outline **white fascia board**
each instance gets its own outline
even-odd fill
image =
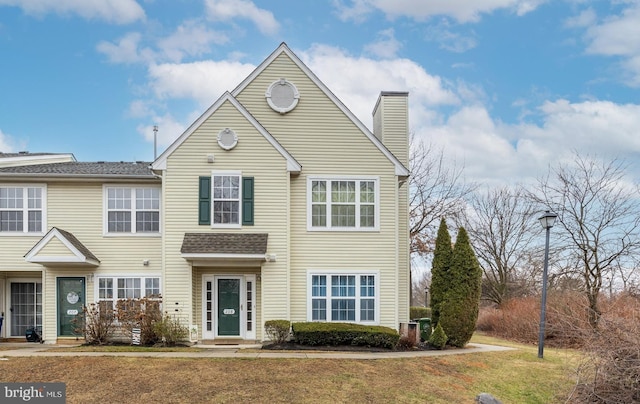
[[[410,175],[410,172],[384,145],[331,91],[292,51],[284,42],[264,61],[238,86],[231,93],[235,98],[245,88],[269,65],[282,53],[284,53],[291,58],[294,62],[338,107],[363,133],[395,166],[395,176],[406,177]]]
[[[213,260],[217,259],[224,260],[231,260],[235,259],[240,260],[256,260],[265,261],[266,259],[265,254],[244,254],[204,253],[182,253],[181,255],[184,259],[189,260]]]
[[[224,102],[229,101],[266,139],[287,161],[287,171],[297,174],[301,172],[301,166],[294,158],[240,103],[231,93],[225,92],[222,96],[201,115],[186,131],[153,162],[151,168],[154,170],[165,170],[168,157],[192,134],[212,115],[215,111],[219,109]]]

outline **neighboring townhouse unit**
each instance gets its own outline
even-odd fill
[[[374,109],[372,134],[284,43],[233,91],[225,93],[150,165],[145,163],[83,163],[54,160],[27,166],[18,161],[4,166],[0,154],[0,311],[5,311],[4,337],[21,337],[28,326],[40,325],[46,342],[69,337],[69,318],[86,303],[115,304],[116,299],[162,293],[164,310],[174,315],[192,330],[192,339],[210,344],[264,340],[263,323],[271,318],[298,321],[335,321],[382,325],[397,329],[409,317],[408,151],[408,94],[404,92],[382,92]]]

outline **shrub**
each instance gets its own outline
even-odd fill
[[[414,306],[410,307],[410,319],[413,320],[417,320],[421,318],[431,318],[431,315],[432,311],[430,307]]]
[[[407,336],[401,336],[398,341],[396,349],[400,350],[411,350],[415,345],[413,340]]]
[[[154,331],[160,338],[164,346],[174,346],[179,342],[186,341],[189,334],[188,327],[181,324],[179,318],[170,316],[167,312],[164,317],[159,321],[154,324]]]
[[[75,317],[72,321],[74,334],[83,335],[88,344],[101,345],[108,343],[115,326],[115,316],[112,309],[104,309],[100,310],[99,306],[93,303],[88,306],[83,307],[83,312]]]
[[[140,345],[153,345],[157,343],[161,340],[161,336],[155,331],[155,324],[162,321],[162,313],[160,309],[161,299],[153,297],[145,297],[133,299],[121,299],[116,302],[117,312],[117,319],[128,337],[131,338],[133,328],[140,328]]]
[[[640,402],[640,298],[627,295],[623,295],[609,301],[603,306],[607,309],[600,318],[598,331],[592,332],[586,341],[583,349],[586,353],[586,359],[578,369],[578,383],[572,395],[568,401],[596,403],[635,403]]]
[[[283,343],[288,339],[290,332],[291,322],[287,320],[270,320],[265,322],[265,330],[266,334],[270,340],[277,344]]]
[[[349,345],[373,347],[378,347],[392,349],[396,346],[400,337],[397,331],[387,327],[377,326],[369,326],[347,323],[300,322],[292,324],[293,337],[295,342],[304,345],[328,345],[332,346],[345,345]]]
[[[428,343],[432,346],[437,349],[442,349],[446,346],[447,342],[447,337],[441,325],[439,323],[434,330],[429,338]]]

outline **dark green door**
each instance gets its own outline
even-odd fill
[[[72,321],[77,315],[82,313],[85,302],[85,278],[57,278],[58,327],[58,336],[77,336],[74,332],[75,327]]]
[[[240,279],[218,279],[218,336],[240,336]]]

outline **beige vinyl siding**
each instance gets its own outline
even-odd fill
[[[396,194],[398,182],[393,165],[358,128],[285,54],[281,55],[237,96],[240,101],[277,139],[296,159],[303,167],[302,174],[291,179],[291,264],[290,279],[291,319],[295,321],[307,320],[307,270],[343,271],[356,270],[379,271],[380,324],[397,328],[400,317],[398,304],[407,297],[398,297],[399,292],[406,295],[408,287],[399,288],[398,282],[407,282],[407,277],[398,273],[407,271],[406,262],[400,262],[405,268],[399,268],[399,251],[397,235],[404,231],[398,227],[398,216]],[[380,196],[380,226],[377,232],[307,232],[307,176],[368,176],[379,178]],[[301,94],[298,106],[292,111],[283,115],[271,110],[265,100],[264,92],[272,82],[281,78],[285,78],[295,84]],[[278,294],[282,288],[273,290],[266,282],[263,286],[266,293]]]
[[[70,257],[74,256],[74,255],[67,246],[62,243],[57,237],[54,237],[42,248],[37,256],[57,256]]]
[[[375,125],[376,135],[382,140],[384,144],[396,157],[401,162],[408,168],[409,151],[408,136],[408,96],[396,94],[394,95],[381,95],[374,119]],[[380,118],[384,115],[384,120]]]
[[[7,277],[13,277],[15,273],[28,271],[45,272],[43,279],[43,295],[44,335],[47,340],[53,342],[57,336],[56,291],[55,277],[66,276],[87,276],[92,274],[96,277],[102,274],[138,275],[142,273],[154,273],[161,276],[161,238],[157,236],[136,235],[112,236],[103,236],[103,185],[99,183],[55,183],[47,184],[46,212],[47,216],[47,230],[56,227],[72,233],[101,261],[98,268],[91,267],[47,268],[38,264],[26,262],[24,256],[45,234],[34,236],[0,236],[0,271],[11,271]],[[62,253],[60,241],[54,238],[43,250],[40,255],[57,255]],[[94,283],[86,281],[87,302],[92,302]],[[149,266],[143,266],[143,259],[149,259]],[[136,184],[127,181],[127,186]],[[69,251],[61,255],[70,255]]]
[[[192,318],[184,320],[193,323],[200,323],[199,309],[192,307],[192,280],[198,278],[197,274],[191,275],[190,264],[179,254],[185,232],[268,233],[268,253],[277,255],[277,262],[262,263],[262,288],[272,288],[277,290],[282,288],[282,279],[286,282],[288,265],[287,254],[287,234],[288,188],[289,174],[286,170],[286,160],[267,141],[228,101],[206,120],[167,160],[167,169],[164,173],[165,189],[165,249],[166,253],[165,274],[167,285],[165,296],[169,302],[178,302]],[[215,170],[241,171],[242,176],[254,177],[254,225],[228,229],[218,228],[198,224],[198,176],[209,176]],[[262,319],[287,318],[288,301],[285,293],[278,293],[263,299]],[[217,143],[218,132],[226,128],[232,129],[238,135],[238,145],[228,152],[220,148]],[[214,163],[208,163],[206,157],[214,154]],[[260,338],[261,324],[257,324]],[[216,268],[212,273],[225,270]]]

